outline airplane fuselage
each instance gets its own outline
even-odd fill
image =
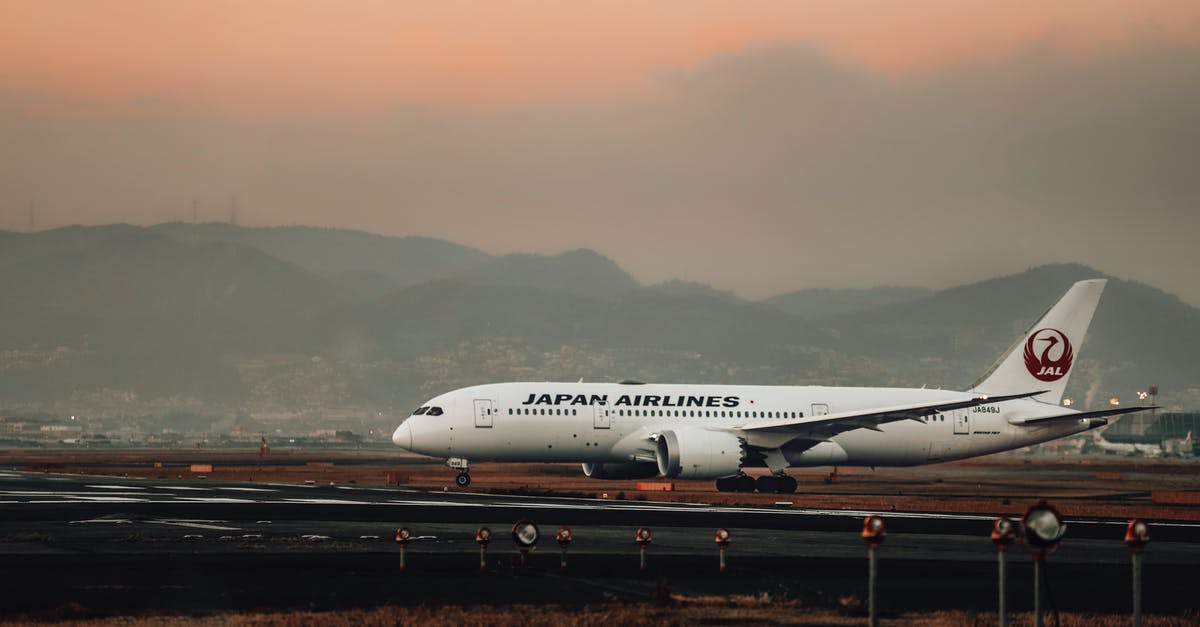
[[[474,461],[569,462],[619,463],[653,461],[654,439],[663,431],[690,428],[717,430],[876,407],[970,399],[971,393],[930,389],[589,383],[501,383],[463,388],[431,399],[426,405],[441,408],[441,415],[410,417],[394,435],[397,444],[411,451],[437,457],[460,457]],[[1057,421],[1041,427],[1015,426],[1009,418],[1063,414],[1063,408],[1030,400],[1013,400],[934,414],[919,421],[907,420],[839,433],[820,443],[780,447],[789,466],[858,465],[904,466],[938,462],[1010,450],[1100,427],[1104,421]]]

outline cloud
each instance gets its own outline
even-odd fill
[[[678,276],[757,296],[804,286],[949,285],[1054,261],[1081,261],[1120,276],[1148,280],[1200,305],[1200,289],[1190,275],[1200,258],[1190,241],[1200,230],[1200,74],[1200,46],[1163,43],[1148,36],[1136,47],[1080,60],[1038,46],[1008,61],[959,66],[920,76],[887,77],[833,60],[819,46],[783,41],[718,55],[693,68],[663,68],[652,75],[653,88],[615,104],[534,105],[486,110],[399,104],[385,115],[359,119],[239,120],[185,113],[168,105],[143,103],[118,115],[72,115],[73,102],[47,108],[55,115],[31,114],[27,94],[0,93],[0,216],[0,226],[22,224],[27,199],[37,197],[42,223],[129,221],[145,223],[190,218],[192,199],[201,199],[201,219],[225,219],[229,192],[239,193],[241,220],[261,224],[307,223],[439,236],[494,251],[556,251],[584,246],[605,252],[647,282]]]

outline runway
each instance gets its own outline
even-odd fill
[[[247,607],[337,607],[416,603],[588,602],[652,597],[660,579],[682,594],[773,594],[829,605],[865,592],[865,549],[859,534],[865,512],[774,507],[723,507],[671,503],[418,491],[399,487],[164,480],[0,471],[0,548],[13,586],[0,608],[5,613],[48,610],[70,601],[125,610],[163,606],[192,611]],[[884,512],[890,533],[881,550],[881,593],[894,609],[987,608],[994,604],[995,549],[988,538],[991,516]],[[1127,606],[1129,552],[1121,540],[1125,521],[1069,519],[1067,537],[1049,564],[1061,608],[1118,611]],[[1154,522],[1145,565],[1148,609],[1177,612],[1196,608],[1190,586],[1200,571],[1200,524]],[[508,529],[522,517],[539,524],[543,538],[530,565],[517,569]],[[1015,545],[1010,550],[1011,587],[1022,591],[1030,569],[1029,551]],[[641,525],[653,529],[649,573],[638,573],[634,530]],[[569,570],[560,574],[554,532],[561,525],[571,525],[575,539],[568,551]],[[715,528],[731,528],[730,572],[718,574]],[[417,537],[408,547],[409,572],[399,573],[395,530],[403,524]],[[489,547],[487,572],[480,574],[475,529],[488,525],[497,538]],[[1029,605],[1028,596],[1013,592],[1011,603],[1017,609]]]

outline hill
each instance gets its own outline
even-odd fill
[[[183,223],[165,223],[150,228],[179,242],[195,244],[221,242],[236,243],[256,248],[267,254],[305,269],[314,274],[329,278],[351,272],[359,277],[368,274],[386,278],[395,287],[404,287],[451,276],[466,269],[488,261],[491,257],[482,251],[438,239],[422,237],[390,237],[352,230],[298,226],[252,228],[220,223],[191,224]]]
[[[918,299],[818,321],[840,336],[839,350],[886,359],[920,360],[933,359],[962,368],[962,372],[940,384],[962,387],[969,385],[1076,280],[1106,277],[1103,273],[1079,264],[1058,264],[1034,268],[1025,272],[944,290]],[[1179,391],[1200,381],[1200,368],[1193,357],[1200,352],[1200,312],[1172,295],[1142,283],[1107,277],[1109,282],[1097,310],[1068,393],[1080,398],[1114,395],[1128,399],[1151,382]]]
[[[589,249],[579,249],[552,256],[529,254],[516,254],[506,255],[457,273],[455,279],[468,284],[495,286],[530,287],[553,292],[559,292],[603,300],[613,300],[641,286],[612,260]]]
[[[861,289],[834,289],[812,288],[777,295],[762,301],[763,305],[806,318],[820,318],[879,308],[893,304],[911,301],[930,295],[933,291],[927,288],[886,286]]]

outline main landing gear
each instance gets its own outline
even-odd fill
[[[458,487],[466,487],[470,485],[471,481],[470,476],[468,471],[462,471],[455,477],[455,482]]]
[[[721,492],[732,492],[751,493],[757,491],[761,493],[795,493],[798,484],[794,478],[782,473],[777,475],[766,475],[756,478],[744,474],[716,479],[716,489]]]

